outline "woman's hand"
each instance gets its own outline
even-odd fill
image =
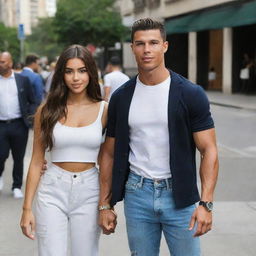
[[[22,215],[20,223],[21,228],[24,235],[33,240],[35,239],[35,220],[34,216],[32,212],[32,210],[28,209],[24,209]]]

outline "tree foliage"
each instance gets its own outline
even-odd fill
[[[53,23],[54,18],[41,18],[39,21],[38,25],[32,29],[32,34],[27,38],[26,43],[27,41],[26,48],[26,52],[35,53],[41,56],[47,56],[50,60],[54,60],[56,56],[58,56],[62,50],[63,49],[63,45],[58,43],[57,41],[57,37]]]
[[[91,43],[97,46],[112,46],[116,42],[120,41],[125,33],[125,28],[122,24],[120,14],[114,10],[113,6],[115,1],[113,0],[72,0],[74,1],[66,0],[59,0],[57,8],[57,12],[54,21],[55,30],[58,35],[58,41],[67,45],[76,43],[86,45]]]
[[[0,51],[8,51],[12,54],[14,61],[18,61],[20,56],[20,50],[19,41],[17,37],[17,28],[13,28],[7,27],[2,23],[0,23]]]

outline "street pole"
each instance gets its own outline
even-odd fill
[[[19,24],[18,29],[18,38],[20,41],[20,62],[23,63],[24,59],[24,43],[25,37],[24,28],[24,24]]]
[[[20,39],[20,62],[23,63],[24,61],[24,39]]]

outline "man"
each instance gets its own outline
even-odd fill
[[[200,256],[200,250],[199,237],[209,231],[212,225],[212,208],[213,194],[217,178],[218,164],[214,125],[209,109],[209,105],[206,95],[201,87],[192,83],[183,77],[165,67],[164,55],[168,47],[165,31],[162,23],[147,18],[136,21],[133,25],[131,38],[132,42],[131,47],[136,59],[139,75],[127,82],[113,94],[109,104],[107,135],[103,149],[100,167],[100,182],[101,188],[99,204],[100,216],[99,221],[104,233],[108,234],[114,232],[116,221],[112,208],[116,203],[124,198],[124,206],[129,244],[131,255],[146,256],[158,256],[159,252],[161,233],[164,233],[171,255],[180,256]],[[195,149],[197,148],[201,155],[200,171],[201,183],[201,198],[198,192],[196,178]],[[200,200],[199,206],[194,205]]]
[[[20,74],[28,78],[34,89],[34,93],[36,98],[37,105],[39,105],[41,102],[43,98],[44,92],[44,86],[42,78],[39,74],[37,74],[39,67],[39,60],[38,56],[34,55],[28,55],[26,58],[25,62],[25,66]]]
[[[121,72],[121,62],[119,58],[120,57],[114,56],[110,59],[108,66],[109,73],[104,76],[104,100],[108,102],[112,94],[116,89],[129,80],[129,78],[128,76]]]
[[[32,86],[27,78],[13,72],[12,67],[13,64],[11,54],[7,52],[2,52],[0,55],[0,146],[0,192],[3,188],[4,183],[2,176],[4,169],[5,162],[9,155],[9,151],[11,150],[14,162],[13,171],[13,181],[12,188],[14,198],[22,198],[23,196],[21,189],[23,177],[23,160],[27,143],[29,126],[31,126],[31,115],[35,113],[36,104]]]

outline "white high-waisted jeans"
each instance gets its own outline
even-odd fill
[[[82,172],[70,172],[60,168],[56,165],[52,164],[41,178],[38,189],[37,199],[35,204],[36,222],[36,233],[38,241],[39,256],[67,256],[68,233],[69,227],[71,232],[70,236],[71,240],[71,252],[72,256],[98,256],[98,249],[100,230],[98,223],[98,212],[97,208],[99,196],[99,184],[98,169],[95,167]]]

